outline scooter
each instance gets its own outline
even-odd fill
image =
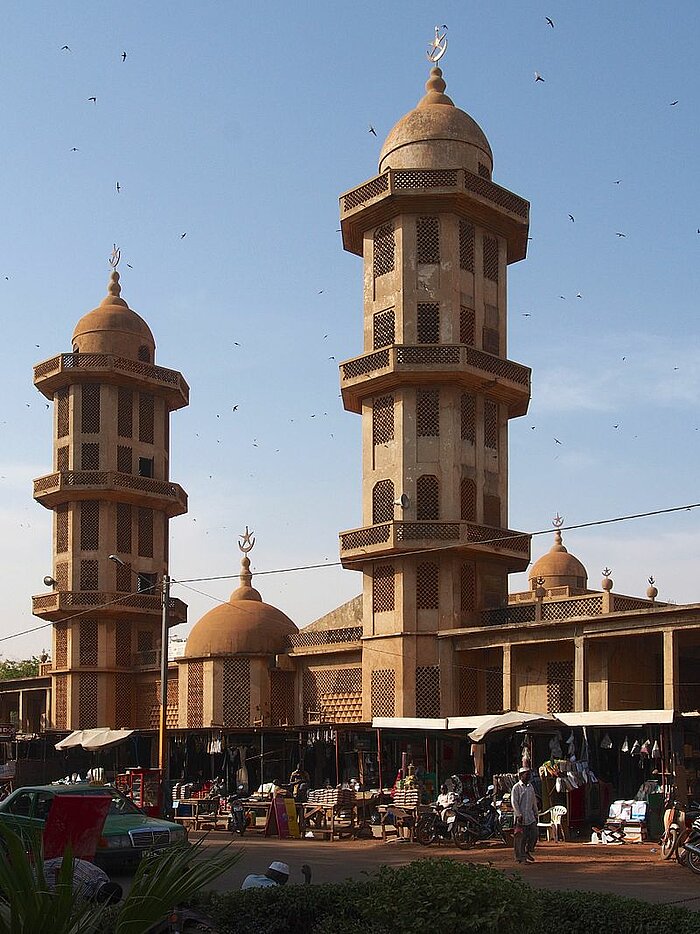
[[[440,839],[453,842],[462,849],[470,848],[477,840],[478,822],[467,810],[465,806],[460,804],[454,804],[443,809],[438,804],[433,804],[430,811],[423,814],[416,825],[416,839],[421,845],[428,846]]]
[[[676,800],[672,800],[668,803],[664,813],[664,832],[661,838],[661,855],[664,860],[669,860],[674,857],[684,866],[687,862],[687,854],[685,848],[685,843],[690,833],[691,822],[700,815],[700,806],[695,802],[687,809]]]
[[[687,860],[686,866],[693,872],[700,875],[700,816],[694,820],[687,838],[682,843]]]
[[[494,805],[493,796],[494,786],[490,785],[484,796],[473,802],[464,801],[467,814],[472,815],[476,823],[474,830],[476,834],[477,840],[499,839],[502,843],[509,843],[501,819],[501,811]]]
[[[229,796],[228,801],[230,812],[230,816],[227,827],[230,832],[243,836],[247,828],[247,822],[243,804],[240,798],[244,785],[239,785],[238,794]]]

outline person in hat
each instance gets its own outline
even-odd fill
[[[264,874],[249,874],[244,880],[240,889],[245,890],[253,888],[273,887],[277,885],[284,885],[288,882],[290,871],[288,864],[278,861],[273,861]]]
[[[534,788],[531,782],[531,769],[523,767],[518,770],[519,781],[512,788],[511,801],[515,817],[514,838],[514,847],[515,859],[520,863],[535,862],[533,852],[537,842],[538,807]]]

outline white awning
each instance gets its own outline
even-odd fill
[[[616,710],[576,712],[562,713],[557,715],[567,726],[599,726],[603,727],[626,726],[642,726],[648,724],[664,724],[673,722],[675,712],[671,709],[654,709],[650,710]]]
[[[433,718],[375,717],[372,721],[372,727],[380,729],[417,730],[448,730],[448,720],[445,718]]]
[[[448,730],[461,730],[472,731],[482,726],[485,722],[493,719],[494,714],[486,714],[488,715],[448,717]]]
[[[553,714],[518,711],[510,711],[487,718],[479,727],[468,734],[473,743],[481,743],[488,735],[498,732],[506,732],[510,730],[523,729],[542,732],[547,730],[554,732],[564,725],[562,720]]]
[[[129,737],[135,731],[131,730],[113,730],[106,728],[101,728],[75,731],[54,745],[57,751],[80,746],[87,750],[94,750],[104,748],[118,743]]]

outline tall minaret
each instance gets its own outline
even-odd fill
[[[446,85],[439,67],[432,67],[423,99],[390,131],[380,154],[379,175],[339,198],[344,248],[364,258],[364,353],[340,365],[340,380],[345,409],[362,414],[363,482],[363,528],[340,533],[342,565],[364,572],[363,720],[379,715],[434,717],[457,713],[452,640],[438,638],[438,633],[481,624],[480,611],[507,603],[507,575],[529,565],[529,537],[508,531],[508,420],[526,413],[530,394],[530,370],[506,358],[507,265],[526,255],[529,203],[491,181],[493,156],[482,129],[445,94]]]
[[[53,623],[52,688],[51,720],[56,729],[137,726],[133,671],[158,667],[161,623],[160,581],[168,566],[168,520],[187,511],[187,493],[169,478],[169,413],[188,404],[189,388],[180,372],[154,365],[155,341],[148,325],[120,296],[119,273],[113,267],[106,298],[76,324],[71,349],[34,367],[34,384],[54,405],[54,472],[34,481],[34,499],[53,511],[53,593],[33,597],[33,613]],[[172,601],[171,619],[180,623],[187,609],[180,601]]]

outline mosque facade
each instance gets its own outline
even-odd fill
[[[363,260],[362,352],[339,365],[343,406],[362,418],[362,513],[358,527],[339,533],[342,566],[361,575],[360,595],[301,630],[253,587],[249,555],[253,539],[245,530],[239,585],[227,602],[205,614],[191,630],[183,656],[169,662],[168,727],[178,731],[369,727],[373,722],[463,720],[511,709],[586,714],[616,711],[658,712],[698,710],[700,693],[695,674],[700,653],[700,607],[661,604],[652,581],[645,597],[618,596],[607,571],[598,590],[589,589],[587,570],[565,547],[558,521],[553,548],[530,567],[528,591],[508,594],[508,575],[530,566],[530,536],[511,529],[508,517],[508,420],[526,414],[530,397],[530,369],[507,356],[507,270],[527,254],[529,202],[493,181],[492,148],[480,127],[447,96],[442,71],[433,67],[420,103],[394,126],[381,149],[377,175],[340,196],[343,247]],[[107,298],[76,325],[72,350],[35,366],[35,385],[54,405],[54,472],[35,481],[34,498],[54,513],[52,590],[33,598],[35,615],[53,623],[53,649],[40,684],[2,686],[0,716],[31,732],[107,726],[152,730],[158,725],[160,585],[167,570],[168,520],[187,511],[187,494],[169,478],[169,413],[188,404],[189,389],[180,372],[155,365],[155,341],[146,323],[121,299],[118,273],[113,272]],[[46,700],[25,717],[22,696],[28,690],[44,690]],[[186,606],[175,599],[170,610],[173,623],[186,619]]]

